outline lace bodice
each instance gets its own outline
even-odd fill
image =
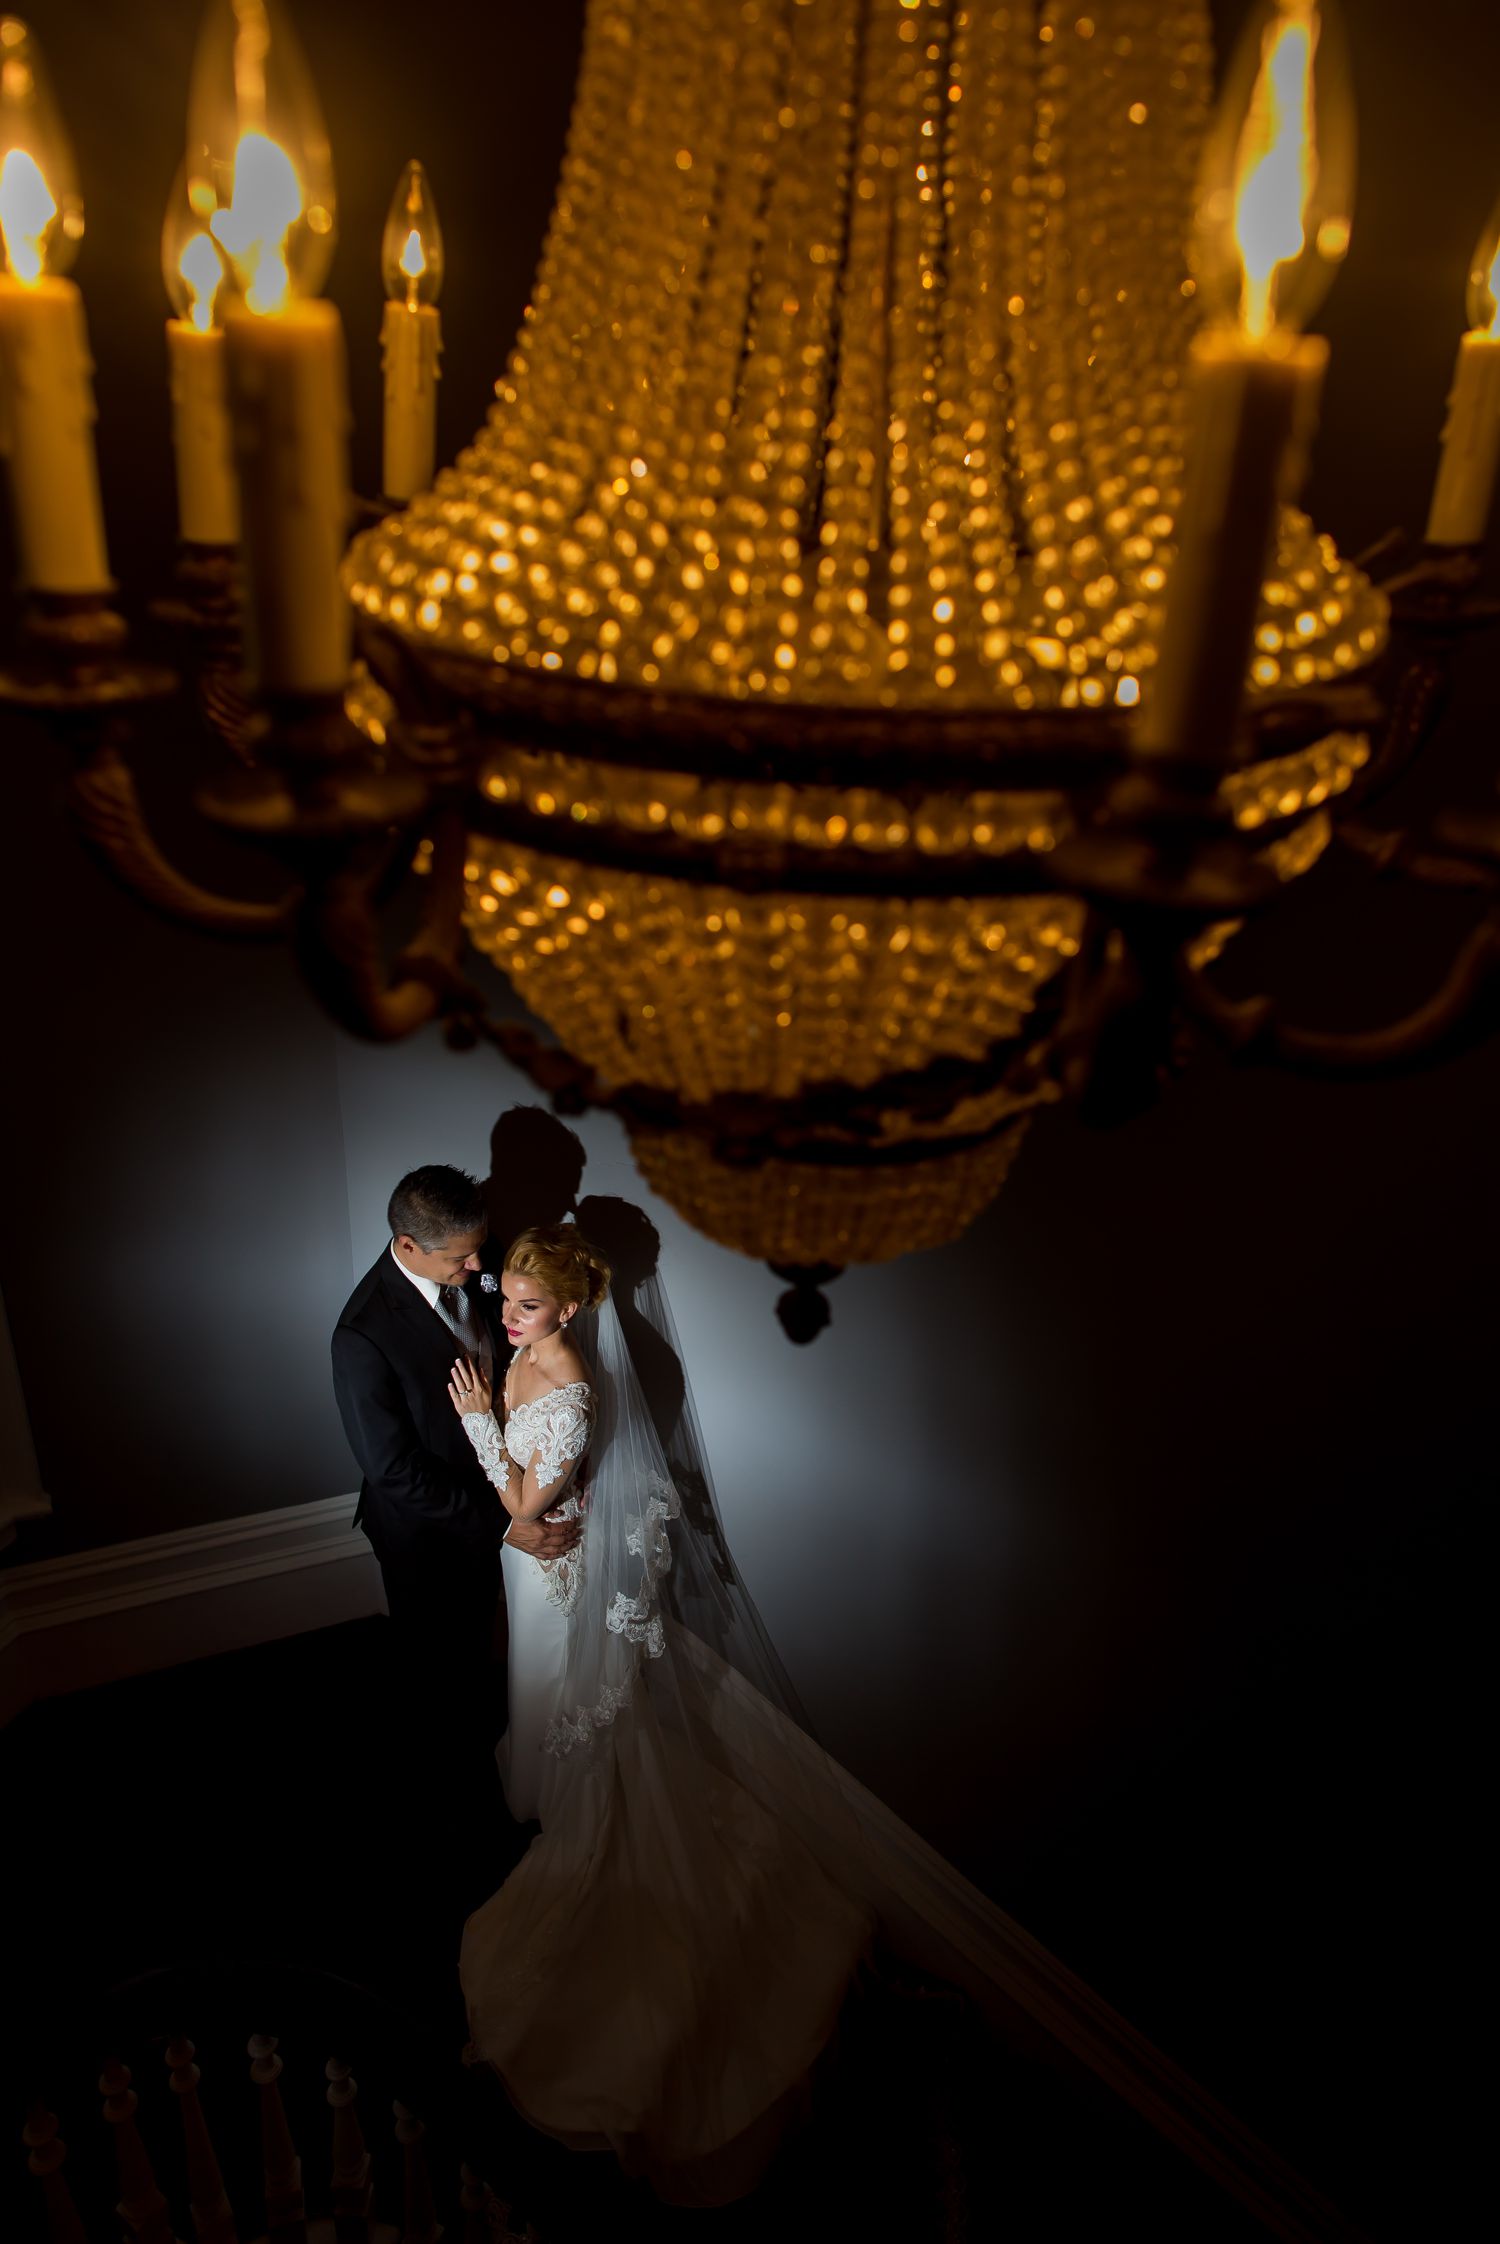
[[[504,1429],[504,1442],[509,1455],[523,1471],[537,1458],[536,1483],[541,1491],[564,1477],[568,1468],[585,1453],[592,1424],[593,1390],[584,1382],[573,1382],[509,1408]]]
[[[507,1488],[512,1460],[523,1474],[536,1458],[536,1485],[541,1492],[564,1479],[585,1453],[593,1424],[593,1395],[588,1383],[580,1381],[549,1390],[526,1402],[509,1407],[503,1430],[493,1412],[466,1414],[461,1421],[488,1479],[500,1490]],[[548,1600],[570,1611],[582,1583],[583,1539],[557,1560],[532,1559],[548,1576]],[[572,1487],[549,1512],[553,1518],[579,1518],[584,1509],[576,1475]]]

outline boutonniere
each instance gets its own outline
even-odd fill
[[[488,1295],[498,1292],[498,1279],[493,1273],[485,1271],[480,1273],[479,1283],[481,1292]]]

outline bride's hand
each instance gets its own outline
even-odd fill
[[[493,1395],[492,1379],[482,1364],[476,1365],[466,1357],[460,1357],[455,1362],[448,1390],[458,1415],[483,1414],[491,1410]]]

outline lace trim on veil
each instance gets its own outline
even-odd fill
[[[680,1517],[681,1503],[673,1482],[653,1473],[646,1482],[643,1509],[627,1516],[626,1546],[630,1555],[643,1561],[639,1586],[633,1595],[616,1589],[605,1615],[605,1628],[648,1658],[659,1658],[664,1650],[663,1626],[659,1610],[659,1584],[673,1563],[667,1523]],[[543,1742],[546,1753],[559,1757],[592,1744],[598,1731],[611,1725],[632,1700],[641,1659],[626,1654],[609,1665],[623,1669],[617,1680],[604,1679],[591,1703],[558,1715],[547,1727]]]

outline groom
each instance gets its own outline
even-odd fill
[[[498,1797],[492,1754],[495,1732],[492,1650],[502,1582],[499,1551],[507,1515],[476,1458],[447,1390],[456,1356],[505,1360],[503,1332],[476,1278],[487,1227],[481,1190],[472,1177],[448,1165],[430,1165],[403,1176],[388,1204],[391,1241],[356,1287],[340,1316],[332,1341],[333,1381],[345,1433],[364,1477],[354,1523],[364,1529],[380,1565],[399,1665],[407,1779],[417,1796],[425,1791],[435,1836],[457,1834],[476,1809],[481,1823]],[[505,1540],[536,1557],[553,1558],[577,1540],[577,1523],[511,1522]]]

